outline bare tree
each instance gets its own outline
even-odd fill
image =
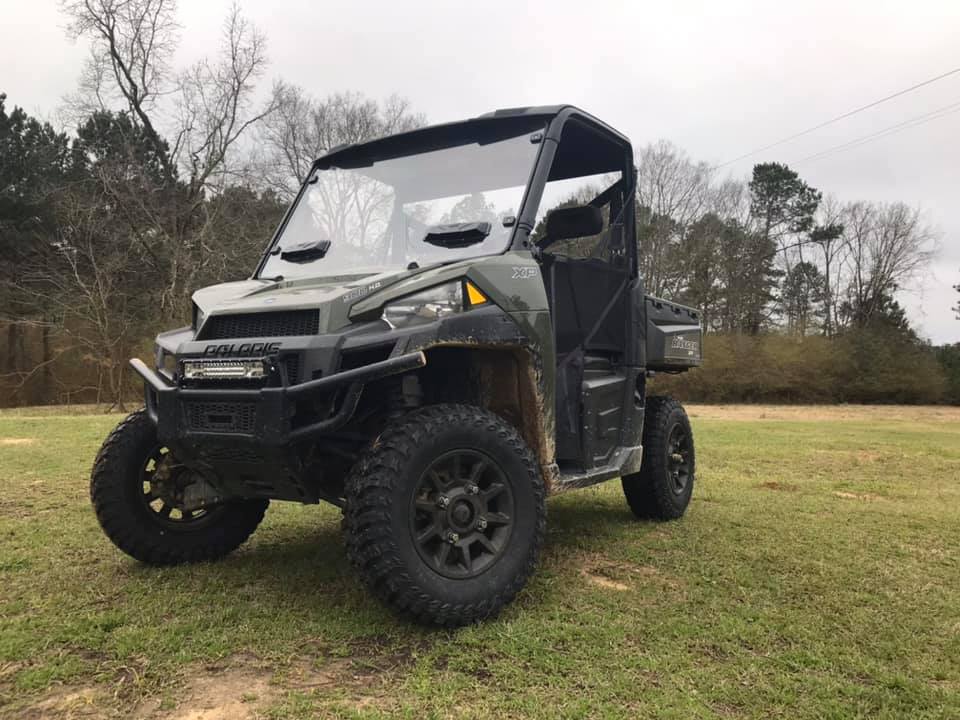
[[[91,56],[81,76],[81,102],[92,108],[95,104],[106,110],[114,99],[119,98],[136,118],[150,140],[158,150],[165,145],[154,120],[154,113],[159,99],[173,89],[169,63],[177,44],[179,28],[175,20],[176,6],[174,0],[63,0],[61,7],[69,19],[68,32],[74,39],[84,37],[91,39]],[[165,153],[164,169],[170,181],[176,175],[172,157],[175,153]]]
[[[88,106],[108,107],[117,100],[153,149],[162,172],[156,192],[130,191],[129,183],[121,182],[107,189],[126,208],[132,231],[154,261],[151,268],[160,275],[160,306],[168,317],[184,313],[187,295],[217,249],[210,246],[210,227],[217,222],[206,199],[223,191],[237,171],[229,160],[248,130],[278,109],[282,87],[278,85],[265,103],[255,107],[254,92],[267,64],[264,36],[243,17],[237,4],[233,5],[224,24],[218,57],[204,60],[177,74],[170,65],[179,38],[174,0],[65,0],[61,7],[70,20],[69,33],[91,40],[91,57],[81,78],[81,94]]]
[[[897,289],[915,279],[919,272],[929,264],[935,254],[936,234],[924,221],[921,211],[901,203],[881,204],[858,202],[848,206],[844,214],[845,237],[849,247],[847,259],[847,301],[851,320],[858,326],[867,325]]]
[[[843,231],[844,207],[834,196],[827,196],[822,200],[817,213],[817,225],[810,235],[810,240],[821,250],[824,279],[824,334],[829,337],[834,333],[840,294],[840,284],[842,280],[842,269],[849,247],[849,242]]]
[[[395,95],[380,103],[356,93],[338,93],[319,100],[313,99],[300,88],[293,86],[282,86],[277,93],[277,110],[260,126],[259,135],[261,151],[258,161],[262,181],[282,198],[291,200],[316,159],[338,145],[350,144],[419,127],[426,122],[422,115],[412,112],[408,101]]]
[[[265,105],[253,109],[253,93],[266,65],[265,37],[242,16],[238,6],[234,5],[225,21],[221,41],[220,56],[216,61],[202,60],[180,75],[179,82],[178,113],[179,129],[177,149],[182,149],[181,167],[187,172],[190,188],[208,186],[212,177],[225,171],[231,150],[249,128],[273,113],[280,105],[282,86],[278,84]],[[224,178],[222,173],[214,187],[221,190]]]
[[[669,141],[662,140],[639,149],[637,160],[638,165],[637,200],[657,214],[671,217],[685,227],[703,214],[708,205],[711,173],[706,163],[694,163],[686,153]]]
[[[127,361],[143,340],[144,327],[150,324],[150,300],[141,280],[142,252],[136,238],[130,235],[106,196],[97,201],[84,184],[61,190],[56,201],[60,225],[45,254],[24,268],[16,284],[21,295],[49,308],[51,315],[58,317],[59,340],[57,356],[73,352],[95,375],[96,402],[108,401],[122,409]]]
[[[638,238],[641,267],[648,287],[652,293],[663,293],[677,284],[678,278],[671,271],[672,266],[671,257],[690,226],[709,209],[711,172],[706,163],[694,163],[686,153],[668,141],[662,140],[639,149],[637,156],[638,170],[636,196],[640,210],[639,217]]]
[[[728,177],[713,185],[709,197],[710,211],[719,217],[737,222],[744,226],[748,225],[750,220],[750,197],[748,185],[742,180]]]

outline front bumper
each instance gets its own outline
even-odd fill
[[[146,406],[161,441],[180,445],[185,456],[203,454],[214,447],[227,446],[247,451],[282,447],[293,441],[316,438],[341,428],[352,417],[366,383],[426,366],[425,350],[440,346],[526,346],[527,338],[513,318],[494,305],[447,317],[432,323],[401,329],[392,328],[382,321],[358,323],[336,333],[305,336],[289,336],[228,340],[196,339],[189,327],[157,336],[156,371],[137,359],[131,360],[132,367],[145,381]],[[175,371],[165,370],[165,358],[175,358],[177,362],[265,357],[274,365],[265,386],[252,387],[251,383],[191,383]]]
[[[357,368],[344,370],[325,377],[285,386],[252,388],[179,387],[135,357],[130,360],[131,367],[145,380],[145,401],[148,414],[157,426],[159,439],[163,442],[189,441],[212,437],[256,440],[259,445],[280,447],[294,441],[312,438],[338,429],[348,421],[356,408],[364,384],[385,377],[417,369],[426,366],[426,355],[420,350],[395,356]],[[343,394],[329,416],[300,423],[294,422],[298,403],[333,393]],[[202,413],[204,422],[196,422]]]

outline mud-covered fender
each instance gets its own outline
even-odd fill
[[[430,351],[440,348],[460,348],[472,352],[473,364],[482,366],[486,397],[495,405],[516,405],[512,420],[537,456],[545,481],[549,484],[556,476],[555,453],[555,427],[553,399],[552,347],[545,349],[535,340],[550,328],[549,313],[538,310],[511,315],[493,304],[447,318],[401,340],[393,352],[399,354],[422,350],[430,357]],[[536,330],[532,333],[525,328],[532,326]],[[430,370],[429,359],[426,371]]]

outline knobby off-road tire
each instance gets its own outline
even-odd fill
[[[193,513],[168,510],[159,497],[151,500],[159,509],[153,509],[145,489],[150,488],[151,464],[155,467],[163,456],[154,425],[142,409],[128,416],[108,436],[96,458],[91,476],[91,499],[99,522],[106,535],[117,547],[137,560],[154,565],[170,565],[188,562],[209,561],[221,558],[240,546],[259,525],[269,504],[269,500],[253,499],[226,503]]]
[[[348,557],[374,595],[400,615],[422,623],[457,627],[494,616],[521,591],[536,567],[546,528],[545,488],[536,459],[513,426],[495,414],[472,406],[445,404],[421,408],[397,420],[381,434],[353,468],[346,484],[345,535]]]
[[[685,512],[692,494],[695,477],[695,457],[693,437],[689,421],[681,404],[670,397],[654,396],[647,398],[643,434],[643,456],[640,472],[622,477],[623,490],[628,504],[638,518],[669,520],[680,518]]]

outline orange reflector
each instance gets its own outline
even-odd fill
[[[472,306],[475,305],[479,305],[488,302],[488,298],[474,285],[469,281],[465,282],[466,287],[468,304]]]

